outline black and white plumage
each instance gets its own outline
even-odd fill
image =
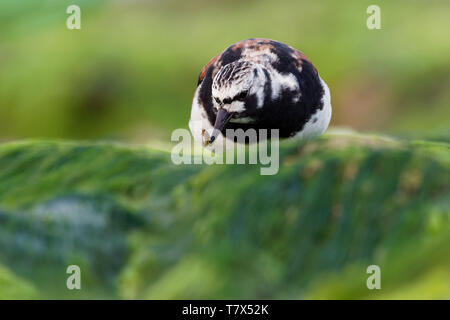
[[[285,44],[273,40],[263,39],[247,39],[232,45],[223,52],[212,59],[202,70],[198,80],[198,85],[193,101],[189,126],[195,140],[214,150],[225,146],[225,129],[279,129],[280,138],[291,138],[308,139],[322,134],[327,128],[331,118],[330,91],[309,59],[301,52]]]

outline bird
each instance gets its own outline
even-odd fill
[[[227,138],[227,129],[242,130],[255,129],[258,133],[260,129],[278,129],[279,138],[308,140],[322,134],[330,123],[332,108],[329,88],[319,75],[317,70],[310,60],[300,51],[279,41],[262,38],[251,38],[233,44],[210,60],[202,69],[198,78],[197,86],[192,103],[189,126],[193,139],[212,151],[223,150],[224,146],[238,143],[235,138]],[[226,144],[227,139],[233,139],[232,143]]]

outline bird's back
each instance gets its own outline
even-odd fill
[[[213,58],[203,67],[198,80],[198,85],[202,82],[208,74],[208,70],[210,72],[209,76],[213,78],[220,69],[223,66],[238,60],[243,59],[261,64],[265,66],[272,66],[280,72],[284,72],[295,71],[287,66],[293,66],[299,68],[306,62],[312,65],[311,61],[302,53],[300,51],[280,42],[273,40],[261,38],[253,39],[254,38],[240,41],[230,46],[221,53]],[[317,71],[313,65],[313,69],[317,72]]]

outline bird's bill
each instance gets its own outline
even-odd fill
[[[229,121],[232,117],[233,116],[233,112],[229,112],[222,108],[218,111],[216,118],[214,126],[213,132],[208,143],[208,144],[212,144],[224,127]]]

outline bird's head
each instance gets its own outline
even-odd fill
[[[253,121],[248,108],[248,97],[257,93],[261,88],[257,80],[258,76],[258,72],[261,72],[261,67],[257,64],[247,61],[236,61],[226,65],[221,68],[213,79],[212,90],[213,105],[216,111],[216,118],[214,126],[214,131],[208,143],[212,143],[228,122],[241,123],[248,123]]]

